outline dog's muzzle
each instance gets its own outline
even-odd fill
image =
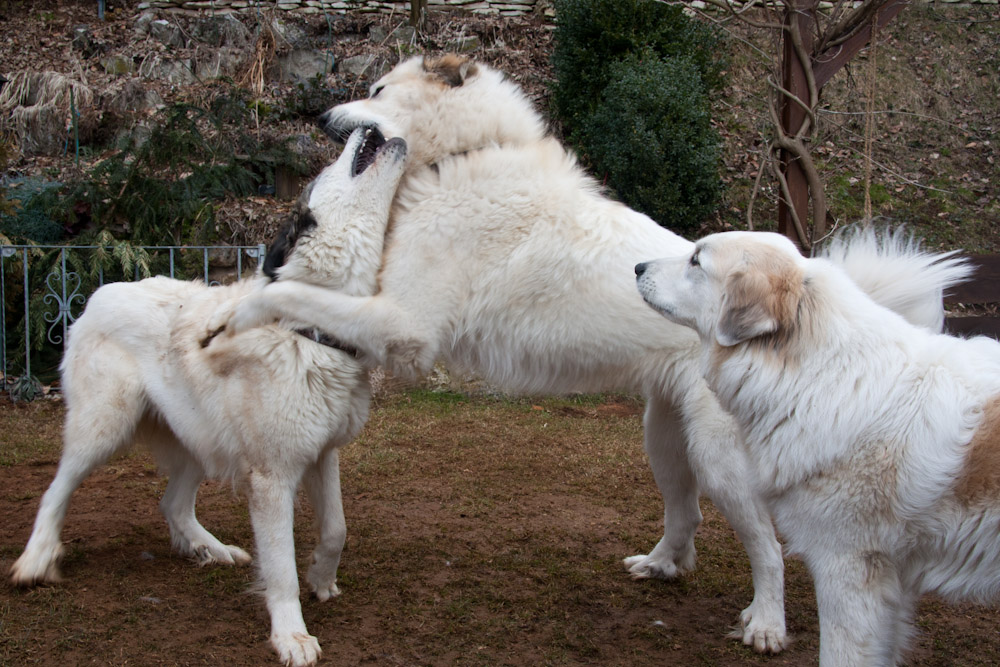
[[[318,118],[318,123],[322,131],[332,140],[337,143],[342,144],[346,143],[352,132],[358,128],[362,128],[366,130],[373,129],[377,129],[376,123],[366,122],[352,121],[348,119],[342,114],[337,112],[335,107],[321,114]]]

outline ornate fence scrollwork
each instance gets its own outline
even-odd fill
[[[81,292],[82,282],[81,278],[76,272],[68,271],[66,264],[66,247],[60,253],[60,267],[47,275],[45,281],[48,292],[43,298],[43,302],[47,304],[55,304],[58,308],[53,312],[43,314],[44,320],[50,324],[47,333],[47,338],[53,345],[64,345],[69,326],[76,319],[71,310],[73,305],[76,301],[82,306],[86,301],[86,296]],[[56,331],[60,324],[62,325],[61,333]]]
[[[105,246],[46,246],[0,245],[0,389],[24,381],[34,382],[33,374],[50,375],[55,372],[51,359],[60,357],[67,339],[69,328],[82,312],[91,293],[106,282],[116,280],[136,280],[141,277],[138,265],[125,271],[111,271],[111,276],[99,261],[89,275],[88,271],[78,272],[80,266],[87,267],[94,256],[74,253],[100,253],[109,251]],[[148,260],[141,274],[158,273],[174,278],[203,280],[212,284],[220,284],[210,277],[209,268],[230,272],[227,280],[248,275],[261,266],[266,254],[266,244],[252,246],[190,246],[138,247],[134,249]],[[220,251],[230,257],[235,256],[235,264],[218,263]],[[51,258],[51,268],[37,265],[41,257]],[[40,351],[46,351],[43,364],[36,364]],[[193,251],[199,259],[183,258],[187,251]],[[41,317],[31,311],[42,308]],[[45,329],[43,336],[39,328],[43,321]],[[244,263],[244,253],[252,261]],[[33,371],[32,363],[42,367]],[[159,257],[154,266],[152,257]],[[58,256],[49,251],[58,250]]]

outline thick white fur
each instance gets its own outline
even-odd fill
[[[746,435],[746,445],[765,496],[791,552],[801,553],[816,583],[821,632],[820,661],[823,666],[890,665],[898,662],[911,634],[910,624],[918,596],[930,591],[948,598],[991,599],[1000,593],[1000,346],[986,337],[968,340],[932,333],[873,301],[840,266],[826,259],[804,259],[783,236],[732,233],[705,237],[687,254],[637,266],[639,292],[670,320],[696,328],[703,342],[703,372],[725,407],[735,415]],[[964,278],[968,269],[958,261],[896,244],[896,256],[877,255],[865,273],[881,273],[882,296],[892,302],[931,305],[947,286]],[[832,255],[849,260],[852,240],[865,244],[872,237],[854,237]]]
[[[335,578],[346,534],[339,479],[338,448],[352,440],[367,419],[370,392],[366,371],[355,357],[294,332],[292,321],[255,329],[234,337],[206,338],[205,323],[213,314],[266,285],[264,277],[219,287],[158,277],[134,283],[113,283],[98,289],[72,328],[61,369],[67,410],[64,451],[56,477],[44,496],[26,550],[12,567],[11,578],[19,586],[59,580],[60,535],[70,496],[82,480],[108,457],[139,439],[149,444],[169,482],[160,506],[169,526],[173,548],[201,563],[246,564],[252,559],[243,549],[223,544],[200,525],[195,516],[196,492],[205,475],[231,481],[247,494],[263,591],[271,618],[271,642],[285,665],[314,665],[321,653],[317,640],[308,633],[301,614],[293,538],[293,504],[299,483],[304,481],[315,508],[320,535],[307,576],[311,590],[323,601],[339,594]],[[386,148],[372,167],[352,179],[349,166],[363,133],[353,135],[340,159],[323,172],[310,187],[306,202],[318,225],[297,242],[279,277],[291,276],[359,296],[374,293],[391,200],[404,169],[405,147]]]
[[[730,521],[749,553],[755,588],[754,600],[742,613],[736,636],[760,652],[779,652],[786,644],[781,550],[762,499],[755,494],[749,461],[740,456],[738,428],[708,389],[698,369],[698,338],[685,328],[668,326],[639,299],[632,280],[632,266],[649,255],[685,253],[693,244],[609,198],[556,140],[545,136],[545,124],[518,87],[485,65],[447,57],[426,63],[420,57],[402,63],[372,86],[372,97],[333,108],[326,116],[331,134],[374,123],[387,135],[405,138],[412,158],[395,203],[377,296],[366,299],[292,283],[275,283],[242,302],[229,326],[234,333],[287,316],[303,320],[358,348],[398,373],[425,373],[438,358],[456,368],[474,371],[496,385],[519,392],[640,391],[647,397],[645,448],[664,501],[664,536],[650,553],[624,559],[634,577],[675,577],[695,566],[694,533],[701,520],[698,498],[703,489]],[[209,326],[224,324],[227,312]]]

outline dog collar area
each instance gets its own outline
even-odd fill
[[[360,352],[357,348],[347,345],[333,337],[315,328],[303,328],[299,329],[295,329],[294,332],[318,344],[345,352],[355,358],[360,358]]]

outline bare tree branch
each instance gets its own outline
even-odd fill
[[[819,236],[824,233],[826,225],[826,216],[827,212],[823,182],[807,147],[801,138],[792,139],[779,136],[775,141],[776,145],[789,153],[796,159],[800,161],[800,165],[808,183],[813,203],[813,236]]]
[[[790,206],[788,210],[800,245],[806,251],[811,250],[811,245],[796,211],[795,208]],[[783,196],[787,201],[791,201],[791,192],[786,178],[784,174],[781,170],[777,161],[773,160],[771,162],[772,171],[778,181]]]
[[[753,212],[753,207],[759,192],[763,174],[766,166],[771,162],[771,154],[775,148],[773,142],[762,150],[760,163],[758,167],[753,187],[748,202],[746,215],[747,225],[750,231],[754,231]]]

